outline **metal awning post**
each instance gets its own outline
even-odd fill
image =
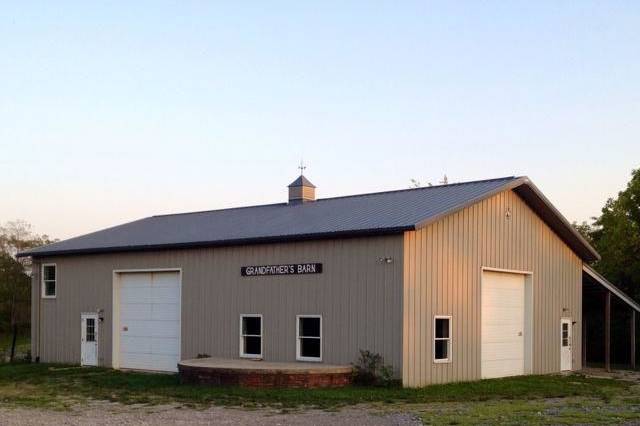
[[[587,352],[586,354],[587,348],[587,320],[583,315],[582,334],[582,369],[586,368],[587,360]]]
[[[632,309],[631,317],[630,332],[630,361],[631,369],[635,370],[636,366],[636,329],[635,331],[636,325],[636,313],[635,309]]]
[[[611,371],[610,359],[611,339],[610,315],[611,313],[611,292],[607,291],[605,294],[605,368],[607,372]]]

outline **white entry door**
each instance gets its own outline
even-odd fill
[[[95,313],[83,313],[81,316],[81,365],[94,366],[98,366],[98,334],[99,330],[98,323],[98,315]]]
[[[524,374],[525,368],[525,276],[521,274],[484,271],[482,277],[481,302],[481,378],[493,378],[520,375]]]
[[[140,273],[122,273],[120,279],[119,336],[119,368],[176,372],[180,356],[181,299],[180,277],[178,272],[142,272]]]
[[[561,321],[561,370],[563,371],[572,369],[572,322],[570,318],[563,318]]]

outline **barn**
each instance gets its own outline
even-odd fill
[[[309,366],[348,365],[356,360],[361,349],[381,354],[404,385],[412,387],[438,383],[581,369],[583,360],[582,347],[583,266],[599,256],[527,177],[510,177],[316,200],[314,185],[302,175],[288,187],[288,201],[276,204],[150,217],[20,253],[33,259],[32,354],[39,361],[175,372],[179,363],[204,355],[225,360],[257,360],[263,363]]]

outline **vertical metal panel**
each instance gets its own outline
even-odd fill
[[[99,365],[112,365],[112,278],[114,270],[127,269],[182,268],[182,358],[192,358],[199,354],[236,358],[239,354],[238,324],[241,313],[261,313],[264,319],[264,358],[273,361],[295,361],[296,346],[295,319],[296,314],[323,314],[323,362],[344,364],[355,361],[361,348],[379,352],[400,374],[402,365],[403,235],[220,248],[54,257],[42,261],[58,263],[57,299],[42,299],[34,292],[33,302],[34,311],[33,336],[41,331],[41,361],[80,363],[80,313],[104,309],[104,321],[100,324]],[[257,277],[240,277],[240,269],[242,265],[296,263],[323,262],[323,274],[309,275]],[[39,272],[35,264],[33,288],[39,287]],[[42,305],[42,318],[38,322],[37,313],[38,302]],[[388,264],[378,260],[390,256],[394,263]]]
[[[533,373],[546,373],[560,371],[560,317],[571,317],[574,322],[573,369],[581,369],[581,317],[581,275],[582,261],[513,191],[505,191],[444,218],[422,229],[405,233],[404,314],[404,347],[403,380],[406,386],[420,386],[426,384],[480,379],[480,280],[482,267],[532,272],[533,300]],[[453,327],[452,362],[448,364],[433,364],[432,341],[432,323],[434,315],[452,315]],[[415,268],[417,264],[423,265],[418,275]],[[416,310],[416,299],[420,299],[420,310]],[[512,214],[507,217],[508,208]]]

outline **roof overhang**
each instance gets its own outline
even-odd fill
[[[39,258],[55,256],[82,255],[133,252],[155,251],[235,246],[259,244],[268,244],[344,238],[354,238],[393,235],[402,234],[406,231],[414,230],[414,227],[397,227],[393,228],[372,229],[306,234],[275,236],[226,240],[206,241],[167,244],[147,245],[121,246],[86,248],[70,250],[41,251],[34,253],[27,251],[18,253],[17,257],[28,257]]]
[[[595,281],[617,296],[635,310],[640,312],[640,305],[633,300],[633,299],[607,280],[601,275],[588,265],[583,265],[583,272],[585,273]]]
[[[541,218],[577,255],[587,262],[599,260],[600,256],[597,252],[571,224],[551,203],[541,192],[528,178],[525,178],[522,184],[513,188],[514,192],[520,196]]]

